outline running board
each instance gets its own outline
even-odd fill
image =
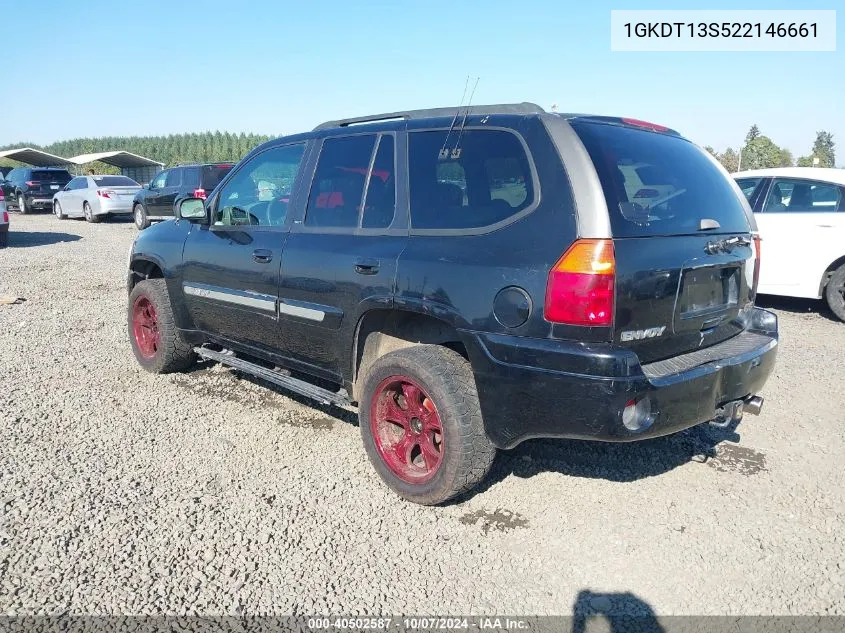
[[[302,380],[297,379],[239,358],[234,353],[219,352],[202,347],[195,347],[194,350],[200,357],[215,361],[264,380],[288,390],[313,399],[324,404],[329,404],[342,407],[350,405],[350,401],[345,395],[322,388]]]

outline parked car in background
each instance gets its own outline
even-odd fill
[[[105,217],[132,214],[135,195],[142,190],[141,185],[132,179],[121,175],[89,175],[75,177],[62,189],[53,196],[53,211],[57,218],[62,219],[69,217],[83,217],[89,222],[98,222]]]
[[[139,365],[153,373],[187,370],[201,356],[325,403],[357,407],[363,444],[376,472],[394,492],[416,503],[436,504],[457,496],[484,478],[498,449],[509,449],[528,439],[550,437],[626,442],[664,435],[708,421],[724,428],[761,408],[760,391],[774,367],[778,337],[776,315],[754,306],[759,258],[753,215],[737,185],[709,154],[670,129],[642,121],[614,117],[550,114],[532,103],[393,113],[325,123],[308,133],[271,140],[248,154],[206,200],[186,199],[178,203],[178,219],[140,232],[129,254],[127,322],[130,343]],[[662,195],[632,199],[623,165],[648,170],[647,181]]]
[[[733,175],[754,210],[766,257],[760,271],[759,292],[765,294],[816,299],[824,298],[836,316],[845,322],[845,170],[803,167],[740,171]]]
[[[23,215],[35,209],[52,209],[52,199],[54,194],[65,186],[72,178],[71,174],[64,168],[15,168],[8,173],[5,180],[0,185],[3,191],[8,207],[18,210]]]
[[[5,197],[2,191],[0,191],[0,248],[5,248],[8,243],[8,237],[10,221],[5,201]]]
[[[174,217],[174,208],[182,199],[189,198],[205,199],[232,168],[233,164],[229,163],[215,163],[183,165],[163,170],[150,183],[137,193],[133,202],[133,213],[136,226],[140,230],[148,227],[152,221],[159,221]]]

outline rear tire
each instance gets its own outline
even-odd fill
[[[67,217],[63,212],[61,205],[59,201],[55,201],[54,206],[54,213],[56,217],[60,220],[65,220]]]
[[[98,223],[101,221],[101,217],[94,214],[89,204],[86,201],[83,206],[83,209],[85,220],[90,223]]]
[[[469,362],[454,351],[438,345],[420,345],[388,353],[373,364],[364,378],[359,403],[359,424],[366,452],[377,473],[391,489],[406,500],[425,505],[435,505],[451,499],[472,488],[487,475],[497,451],[485,433],[474,377]],[[399,424],[394,423],[396,418],[403,418]]]
[[[161,279],[147,279],[136,284],[129,296],[127,317],[130,342],[137,361],[145,370],[154,373],[168,373],[182,371],[192,366],[198,360],[191,344],[187,342],[176,327],[165,281]]]
[[[138,230],[143,230],[150,226],[150,222],[148,218],[147,212],[142,204],[136,204],[133,210],[133,217],[135,225]]]
[[[26,204],[25,196],[22,194],[18,194],[17,198],[19,210],[20,214],[23,215],[28,214],[30,210]]]
[[[845,263],[833,272],[829,280],[825,289],[825,298],[830,308],[839,320],[845,321]]]

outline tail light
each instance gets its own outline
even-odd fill
[[[668,127],[661,125],[637,119],[629,118],[622,118],[621,121],[625,124],[631,126],[639,127],[658,132],[666,132],[670,130]]]
[[[5,200],[5,196],[1,188],[0,191],[0,201],[4,201]]]
[[[753,236],[755,256],[752,291],[752,297],[756,297],[759,279],[761,260],[761,239],[759,235]]]
[[[110,199],[112,195],[116,195],[116,192],[109,190],[97,190],[97,195],[100,197]]]
[[[2,216],[4,225],[9,223],[9,213],[4,211]]]
[[[202,188],[198,188],[194,190],[193,194],[194,198],[197,198],[205,200],[207,197],[206,191]]]
[[[38,186],[41,184],[40,181],[25,181],[25,184],[30,187],[33,187]]]
[[[544,309],[545,318],[549,321],[563,324],[585,326],[612,326],[614,308],[615,262],[613,242],[609,240],[584,239],[576,241],[556,263],[549,272]]]

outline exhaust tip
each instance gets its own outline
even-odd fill
[[[763,398],[759,396],[753,395],[755,396],[750,396],[746,399],[745,399],[743,408],[745,412],[754,415],[760,415],[763,405]]]

